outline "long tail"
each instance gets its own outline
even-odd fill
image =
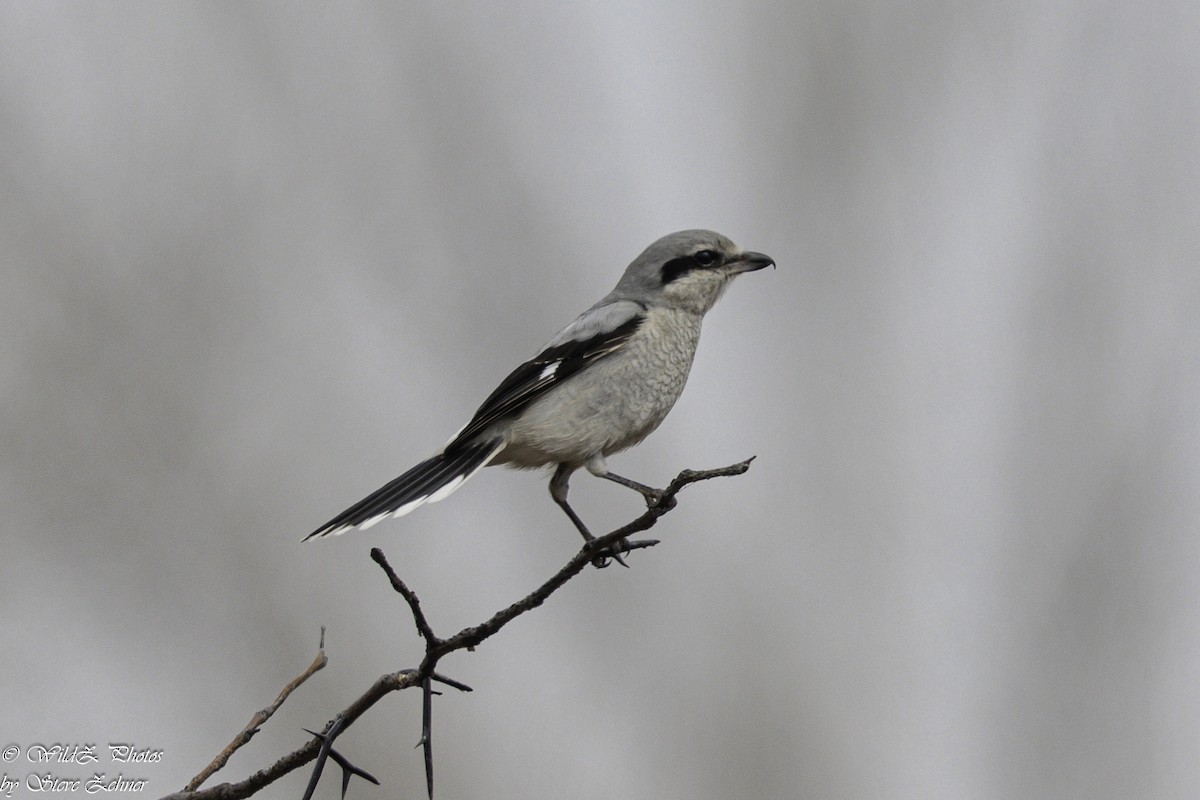
[[[450,453],[442,452],[420,463],[340,514],[307,536],[304,540],[341,534],[352,529],[366,529],[388,516],[401,517],[426,502],[436,502],[450,495],[480,469],[484,467],[503,446],[501,438],[456,448]]]

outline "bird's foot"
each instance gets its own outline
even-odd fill
[[[674,495],[668,496],[664,502],[665,490],[653,489],[649,489],[642,493],[648,508],[661,508],[668,511],[674,508],[678,501]]]
[[[628,552],[630,548],[628,540],[622,539],[615,543],[609,547],[599,551],[592,559],[592,564],[595,568],[600,569],[608,567],[612,560],[624,567],[628,568],[628,564],[623,560],[622,555]]]
[[[592,564],[597,568],[606,568],[612,560],[621,565],[628,568],[628,564],[621,558],[634,550],[655,546],[660,542],[656,539],[636,540],[622,539],[610,547],[598,552],[592,560]]]

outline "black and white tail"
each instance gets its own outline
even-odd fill
[[[365,529],[388,517],[400,517],[427,502],[436,502],[450,495],[480,469],[484,467],[503,446],[501,438],[462,446],[453,446],[417,465],[340,514],[306,537],[305,540],[341,534],[352,529]]]

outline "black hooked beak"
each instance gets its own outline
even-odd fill
[[[750,251],[745,251],[727,261],[727,266],[733,267],[739,272],[746,272],[758,270],[768,266],[775,267],[775,261],[770,257],[761,253]]]

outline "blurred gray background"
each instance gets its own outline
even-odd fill
[[[714,227],[780,265],[740,279],[710,316],[688,390],[661,431],[612,463],[620,473],[661,485],[682,468],[719,466],[758,454],[748,475],[690,487],[629,569],[590,570],[474,653],[452,656],[441,668],[476,689],[435,703],[439,796],[515,798],[1196,798],[1200,792],[1200,12],[1195,4],[844,2],[662,4],[68,4],[0,3],[0,336],[3,666],[0,735],[5,744],[127,742],[164,751],[160,764],[97,766],[151,782],[143,797],[177,790],[313,657],[324,624],[330,661],[217,779],[236,780],[299,745],[382,673],[417,663],[421,651],[407,609],[366,554],[380,545],[447,636],[525,594],[569,558],[579,542],[537,475],[487,469],[451,500],[354,536],[300,545],[301,536],[442,444],[505,374],[614,283],[625,265],[654,238],[681,227]],[[422,796],[418,697],[392,695],[345,735],[339,748],[385,783],[353,786],[351,798]],[[581,474],[571,495],[594,528],[608,529],[640,512],[632,493]],[[17,762],[0,771],[88,777],[96,768]],[[307,775],[297,773],[264,796],[299,797]]]

